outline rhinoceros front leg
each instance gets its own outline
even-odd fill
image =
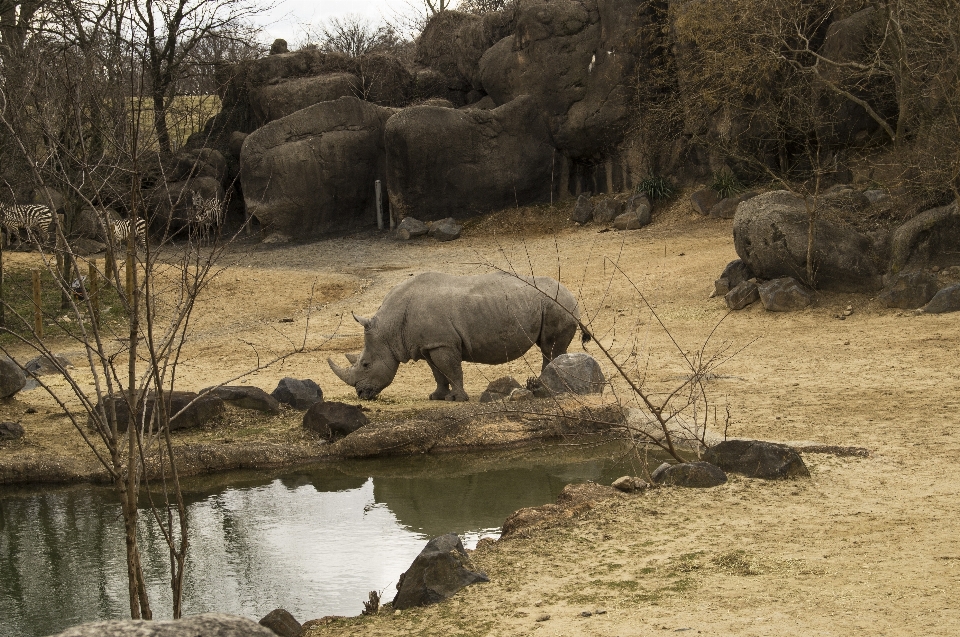
[[[431,400],[467,401],[469,398],[463,388],[462,360],[460,354],[449,348],[444,347],[431,350],[426,357],[437,383],[437,388],[430,396]]]

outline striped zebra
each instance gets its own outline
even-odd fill
[[[192,197],[193,209],[193,218],[191,224],[191,233],[196,232],[199,244],[209,244],[223,222],[224,212],[222,202],[215,196],[205,200],[200,193],[194,192]]]
[[[113,239],[118,246],[126,246],[129,238],[132,224],[131,219],[121,219],[112,222]],[[147,224],[144,218],[136,218],[136,236],[135,240],[137,245],[142,248],[146,249],[147,229]]]
[[[12,238],[16,237],[18,245],[22,243],[20,239],[20,230],[25,228],[28,241],[39,241],[44,244],[49,238],[49,230],[53,220],[53,213],[47,206],[36,204],[19,205],[15,204],[9,205],[0,203],[0,225],[7,235],[7,244],[11,242]]]

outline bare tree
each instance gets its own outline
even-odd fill
[[[319,47],[323,52],[338,53],[357,58],[369,53],[392,52],[404,43],[393,27],[385,23],[375,25],[369,20],[358,14],[346,14],[348,15],[331,18],[317,28],[307,27],[305,31],[305,44],[313,44]]]

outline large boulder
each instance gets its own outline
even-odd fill
[[[515,9],[509,6],[505,11],[488,12],[482,15],[467,14],[455,11],[444,11],[434,14],[428,21],[417,39],[415,61],[453,80],[462,88],[482,89],[479,62],[484,53],[494,44],[510,34],[514,26]]]
[[[741,203],[736,211],[733,230],[735,247],[738,255],[759,278],[770,279],[792,277],[802,280],[807,279],[807,254],[809,221],[807,205],[814,205],[787,191],[771,191],[757,196]],[[814,224],[813,263],[817,286],[824,289],[843,291],[875,291],[881,286],[881,268],[871,239],[863,234],[834,222],[817,218]]]
[[[314,404],[305,412],[302,423],[303,427],[317,433],[322,437],[330,440],[343,437],[368,424],[368,420],[359,407],[339,402],[320,401]]]
[[[704,460],[719,467],[724,471],[743,474],[748,477],[768,479],[776,479],[800,477],[809,477],[810,473],[798,452],[789,446],[762,441],[750,440],[725,440],[710,448],[704,456]]]
[[[351,97],[343,97],[334,101],[314,105],[272,122],[255,131],[245,139],[242,147],[240,176],[247,212],[258,219],[263,227],[292,236],[310,236],[332,231],[371,227],[376,224],[376,205],[374,181],[386,179],[383,133],[385,123],[395,111]]]
[[[73,216],[71,232],[74,236],[98,241],[102,243],[106,243],[106,233],[109,229],[111,223],[122,219],[121,215],[113,209],[102,207],[84,207]]]
[[[276,633],[250,619],[218,613],[209,613],[190,616],[177,620],[114,620],[81,624],[50,637],[234,637],[277,637]]]
[[[60,373],[60,369],[70,369],[74,367],[70,360],[61,355],[54,354],[52,358],[46,355],[42,355],[34,358],[27,362],[24,366],[25,371],[33,376],[38,376],[57,373]]]
[[[223,386],[203,389],[200,393],[209,393],[236,407],[270,413],[279,413],[280,409],[278,400],[258,387],[237,385],[239,386]]]
[[[727,482],[727,476],[720,468],[706,461],[699,461],[674,464],[664,463],[651,474],[651,479],[655,484],[679,486],[693,488],[707,488],[717,486]]]
[[[292,78],[285,81],[256,87],[250,91],[250,101],[255,113],[261,122],[266,123],[276,120],[318,103],[335,100],[344,97],[362,95],[362,84],[355,74],[347,72],[335,72],[318,76]]]
[[[606,381],[599,364],[594,358],[585,353],[566,353],[557,357],[544,368],[539,378],[540,383],[554,394],[570,393],[583,395],[602,392]]]
[[[299,621],[288,611],[278,607],[259,620],[259,624],[269,629],[279,637],[299,637],[303,628]]]
[[[430,540],[408,569],[401,576],[397,586],[398,592],[392,603],[394,609],[399,610],[436,603],[452,596],[462,588],[475,583],[490,581],[486,575],[475,571],[459,537],[454,532]]]
[[[761,283],[757,286],[760,299],[766,310],[771,311],[783,312],[800,310],[810,305],[814,300],[812,292],[792,277],[783,277]]]
[[[423,220],[438,220],[453,214],[461,217],[549,199],[554,155],[547,128],[532,97],[522,97],[492,110],[460,110],[431,106],[417,106],[404,109],[387,121],[385,131],[387,158],[387,183],[392,213],[399,218],[412,214]]]
[[[170,418],[170,431],[197,428],[221,416],[225,410],[224,401],[215,395],[201,395],[194,392],[180,391],[164,393],[166,401],[166,412]],[[116,411],[118,431],[122,432],[126,431],[130,421],[130,411],[125,397],[115,395],[107,397],[96,405],[96,411],[100,410],[102,403],[104,409],[109,409],[111,404]],[[145,399],[144,410],[136,419],[138,424],[144,416],[149,421],[157,404],[156,395],[150,395]],[[88,426],[94,428],[94,421],[91,416],[88,420]]]
[[[636,43],[638,3],[634,0],[614,0],[603,2],[595,0],[529,0],[518,4],[515,31],[486,50],[479,62],[480,79],[483,89],[498,104],[504,104],[524,94],[537,96],[548,119],[556,146],[571,156],[597,155],[618,143],[635,113],[631,107],[633,75],[638,59]]]
[[[915,270],[907,272],[900,272],[891,276],[886,286],[877,298],[887,307],[905,309],[917,309],[929,302],[938,291],[937,275],[925,270]]]
[[[960,284],[956,284],[939,290],[937,293],[921,310],[925,313],[944,313],[960,311]]]
[[[0,441],[6,441],[21,439],[25,433],[23,426],[19,422],[5,421],[0,422]]]
[[[912,269],[934,264],[942,266],[948,265],[947,261],[955,260],[957,248],[960,243],[960,202],[955,201],[948,205],[923,212],[904,223],[894,232],[891,241],[890,272],[897,273],[906,269]]]
[[[730,310],[741,310],[745,308],[760,299],[759,288],[755,280],[752,279],[743,281],[731,289],[724,295],[724,299],[727,305]]]
[[[187,149],[180,152],[174,157],[166,176],[168,180],[173,182],[184,181],[192,177],[209,177],[221,183],[225,180],[228,168],[227,162],[222,153],[214,149],[208,148],[199,148],[197,149]]]
[[[587,223],[593,218],[594,210],[594,204],[591,200],[591,193],[583,193],[578,196],[571,219],[573,221],[582,225]]]
[[[24,388],[26,381],[26,376],[19,366],[10,359],[6,357],[0,357],[0,398],[9,398]]]
[[[298,410],[306,410],[315,404],[323,400],[323,391],[312,379],[296,379],[289,377],[284,377],[279,382],[277,388],[270,394],[281,403],[287,404]]]

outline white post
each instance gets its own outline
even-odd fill
[[[377,219],[378,229],[382,231],[384,227],[381,193],[381,180],[375,180],[375,192],[377,215]]]

